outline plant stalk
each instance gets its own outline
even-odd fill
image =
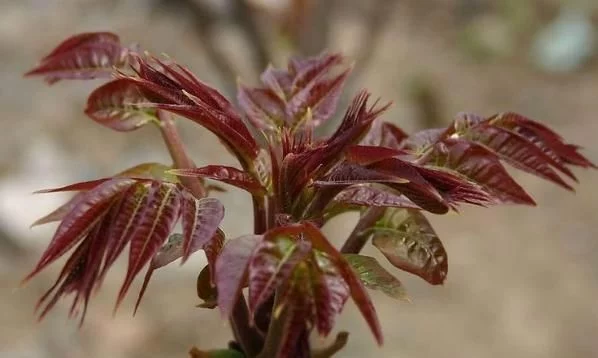
[[[189,157],[175,125],[174,121],[170,115],[164,111],[158,110],[158,115],[160,122],[161,133],[165,143],[177,169],[190,169],[196,167]],[[200,198],[205,197],[206,193],[205,189],[200,181],[194,178],[186,177],[179,177],[184,186],[190,190],[195,197]]]
[[[363,249],[371,233],[368,229],[374,225],[382,216],[386,208],[382,207],[369,207],[361,217],[354,229],[344,244],[341,249],[341,253],[350,253],[357,254]]]

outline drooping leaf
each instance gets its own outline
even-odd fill
[[[405,288],[399,280],[380,265],[380,264],[374,257],[355,254],[344,254],[345,257],[349,263],[357,273],[361,281],[367,288],[381,291],[390,297],[401,300],[409,301]]]
[[[93,91],[88,99],[85,113],[95,121],[105,126],[118,131],[131,131],[139,128],[148,123],[153,121],[157,122],[155,110],[141,107],[137,104],[148,102],[136,84],[128,79],[124,78],[120,78],[107,83]]]
[[[320,335],[327,337],[332,330],[334,326],[335,319],[341,311],[350,295],[350,287],[340,272],[333,259],[324,253],[318,252],[314,252],[313,257],[316,263],[310,272],[311,289],[313,293],[314,297],[315,325]]]
[[[184,240],[182,262],[184,263],[193,252],[207,244],[207,242],[213,238],[224,216],[224,207],[220,201],[214,198],[204,198],[196,199],[191,193],[183,192],[183,199],[182,216]]]
[[[378,221],[373,229],[373,245],[379,249],[392,265],[416,275],[434,285],[442,284],[446,277],[448,269],[448,261],[447,254],[440,240],[425,217],[420,211],[408,209],[387,208],[383,218]]]
[[[118,36],[111,33],[100,32],[98,33],[85,33],[74,36],[64,41],[41,61],[36,67],[25,74],[26,76],[39,75],[44,76],[47,83],[52,84],[60,80],[67,79],[90,79],[102,77],[109,77],[113,72],[113,68],[125,65],[129,52],[129,50],[121,45]]]
[[[107,211],[110,206],[114,196],[133,185],[136,181],[129,179],[112,179],[101,184],[88,191],[84,197],[80,199],[68,214],[66,214],[56,231],[53,238],[34,269],[23,281],[27,281],[48,265],[60,257],[73,246],[83,239],[85,235],[98,221]]]
[[[182,256],[183,235],[179,234],[171,234],[169,237],[167,242],[159,250],[151,261],[144,278],[135,306],[133,315],[135,315],[149,283],[154,271],[159,268],[165,266],[174,261]]]
[[[263,235],[248,235],[230,240],[225,244],[221,253],[216,262],[215,278],[219,293],[218,298],[218,305],[223,317],[229,316],[236,301],[239,293],[247,276],[247,268],[255,248],[262,241]]]
[[[330,258],[341,276],[350,289],[350,293],[358,308],[364,317],[376,339],[379,345],[383,343],[383,338],[381,328],[377,316],[375,308],[365,288],[345,258],[340,253],[326,238],[318,228],[309,222],[305,221],[301,226],[305,233],[312,243],[315,248],[327,254]]]
[[[106,239],[108,243],[104,263],[100,275],[100,281],[102,281],[110,267],[111,267],[129,242],[134,231],[141,219],[144,207],[148,204],[151,183],[138,183],[124,192],[121,198],[120,197],[111,210],[109,219],[110,227],[106,235]]]
[[[170,171],[170,173],[180,176],[197,177],[207,178],[220,181],[248,191],[248,192],[256,194],[264,191],[264,189],[260,183],[250,173],[228,166],[210,165],[199,168],[185,169],[175,169]]]
[[[131,236],[130,243],[129,262],[126,276],[117,299],[116,308],[120,305],[126,294],[134,278],[138,274],[145,264],[149,262],[160,249],[168,237],[179,216],[180,203],[179,196],[179,191],[176,185],[162,182],[154,182],[151,187],[147,203],[140,212],[141,216]]]

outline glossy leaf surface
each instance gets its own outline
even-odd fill
[[[442,284],[446,277],[448,269],[448,261],[447,254],[441,242],[425,217],[418,210],[389,208],[373,229],[374,234],[373,245],[381,251],[391,264],[403,270],[419,276],[433,285]]]
[[[374,257],[354,254],[344,254],[345,257],[349,263],[357,273],[361,281],[367,288],[380,291],[393,298],[401,300],[409,301],[405,288],[400,281],[380,265],[380,264]]]
[[[38,75],[43,76],[48,84],[52,84],[60,80],[67,79],[91,79],[101,77],[110,77],[113,72],[113,68],[125,65],[129,51],[121,45],[118,36],[114,34],[105,32],[100,32],[96,33],[84,33],[76,35],[64,41],[46,56],[42,60],[35,68],[26,73],[26,76]]]
[[[155,110],[140,107],[139,103],[145,103],[148,101],[143,95],[141,91],[136,84],[126,79],[117,79],[106,84],[98,88],[89,96],[85,113],[95,121],[105,126],[118,131],[129,131],[137,129],[146,124],[152,121],[157,121]]]

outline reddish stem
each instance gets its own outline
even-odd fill
[[[158,116],[160,120],[160,129],[165,143],[177,169],[188,169],[196,167],[193,162],[189,157],[175,125],[174,121],[170,115],[164,111],[158,110]],[[205,189],[200,181],[194,178],[186,177],[179,177],[184,186],[188,188],[196,198],[206,197],[206,193]]]

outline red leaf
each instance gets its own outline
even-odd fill
[[[140,212],[141,216],[131,236],[130,243],[129,263],[126,276],[118,296],[115,310],[119,306],[126,294],[134,278],[138,274],[145,264],[149,262],[162,246],[171,231],[179,216],[180,202],[178,189],[176,185],[168,183],[154,182],[150,190],[147,203]]]
[[[129,50],[121,46],[118,37],[112,33],[86,33],[77,35],[66,40],[45,57],[38,66],[25,74],[26,76],[37,75],[45,76],[45,80],[49,85],[63,79],[91,79],[101,77],[109,77],[113,72],[114,67],[123,66],[126,62]]]
[[[444,198],[432,184],[422,176],[418,167],[411,163],[397,158],[390,158],[375,163],[369,166],[370,169],[375,170],[384,175],[391,175],[409,181],[406,183],[388,184],[393,188],[399,191],[417,205],[422,208],[433,213],[439,214],[443,214],[447,212],[449,207]]]
[[[266,131],[272,131],[281,126],[285,118],[285,103],[274,93],[269,89],[253,88],[249,88],[239,84],[237,95],[237,100],[241,108],[254,127]]]
[[[107,42],[110,43],[119,43],[120,41],[119,37],[115,34],[110,32],[88,32],[74,35],[68,38],[61,43],[52,51],[46,56],[41,60],[45,60],[61,53],[67,52],[81,46],[86,44]]]
[[[421,212],[416,210],[388,208],[383,216],[373,228],[374,232],[373,243],[393,265],[401,269],[414,274],[434,285],[442,284],[446,277],[448,269],[448,261],[447,254],[441,242],[425,217]]]
[[[376,162],[381,160],[399,156],[399,155],[404,154],[404,151],[386,147],[376,146],[354,145],[347,148],[345,156],[346,156],[347,161],[361,165],[368,165]]]
[[[133,315],[135,315],[149,283],[154,271],[159,268],[165,266],[181,257],[182,257],[182,249],[184,237],[180,234],[171,234],[169,237],[167,242],[159,250],[151,261],[147,271],[146,272],[135,306]]]
[[[193,252],[207,244],[215,235],[224,216],[224,207],[220,201],[214,198],[204,198],[196,199],[192,194],[185,191],[183,194],[183,199],[182,216],[184,240],[183,249],[182,264],[186,261]]]
[[[316,327],[320,335],[327,337],[333,328],[336,316],[340,313],[344,305],[350,294],[350,288],[348,284],[332,259],[327,255],[320,253],[314,253],[314,259],[317,264],[311,271],[311,280],[313,293],[315,302],[314,303],[315,317]]]
[[[157,121],[155,115],[155,111],[141,108],[138,104],[148,102],[134,81],[124,78],[120,78],[103,85],[92,92],[88,99],[85,113],[95,121],[105,126],[118,131],[129,131],[137,129],[146,124],[152,121]]]
[[[295,130],[301,128],[317,126],[331,117],[335,112],[342,87],[350,70],[346,70],[340,73],[333,71],[341,64],[343,59],[340,55],[333,55],[323,54],[323,55],[306,59],[291,59],[288,71],[268,67],[261,76],[261,80],[266,88],[249,88],[239,85],[238,100],[242,109],[256,128],[271,132],[278,128],[285,127]]]
[[[560,164],[567,164],[580,166],[586,168],[591,167],[598,168],[586,158],[582,155],[578,153],[578,146],[567,144],[563,141],[562,137],[546,126],[516,113],[508,112],[498,114],[491,117],[487,121],[493,125],[509,129],[523,136],[532,142]],[[564,173],[573,179],[576,177],[567,169]]]
[[[490,194],[481,186],[471,181],[466,177],[456,172],[450,171],[443,168],[423,167],[419,167],[418,170],[423,177],[436,188],[443,198],[446,203],[452,208],[456,210],[457,204],[462,203],[467,203],[482,206],[486,206],[494,202]]]
[[[48,223],[62,220],[64,217],[66,215],[72,210],[85,194],[83,193],[78,193],[69,200],[69,201],[61,206],[50,213],[35,221],[31,226],[32,227]]]
[[[110,206],[115,196],[133,185],[136,181],[129,179],[113,179],[99,185],[87,192],[73,208],[63,219],[61,223],[58,227],[52,240],[43,254],[35,268],[23,281],[28,280],[48,265],[60,257],[84,237],[87,232],[98,222],[106,212]]]
[[[323,80],[315,81],[301,88],[301,90],[294,94],[287,104],[287,110],[290,116],[296,120],[301,116],[309,109],[311,113],[311,117],[313,125],[317,126],[330,118],[335,112],[343,85],[350,71],[351,70],[347,70],[332,78]]]
[[[392,123],[379,120],[376,120],[369,131],[360,144],[367,146],[377,146],[395,149],[401,148],[401,145],[408,136],[402,129]]]
[[[320,250],[329,255],[341,276],[349,287],[351,295],[358,308],[366,320],[377,341],[380,346],[383,342],[383,338],[381,329],[374,306],[363,285],[347,261],[325,237],[319,229],[309,222],[303,222],[305,233],[309,238],[316,249]]]
[[[59,192],[78,191],[86,191],[92,189],[105,182],[110,180],[110,178],[102,178],[102,179],[80,182],[61,187],[48,189],[39,190],[33,193],[36,194],[51,193]]]
[[[203,126],[221,139],[226,144],[228,149],[240,159],[241,163],[250,162],[258,156],[259,149],[253,137],[248,131],[244,124],[234,124],[238,119],[232,119],[227,117],[222,113],[203,105],[179,105],[157,104],[154,107],[166,110],[185,117]],[[238,131],[238,126],[243,126],[244,130]]]
[[[574,189],[568,184],[554,171],[553,167],[562,171],[563,166],[558,163],[541,149],[520,135],[507,129],[492,126],[486,123],[481,123],[468,129],[466,137],[468,139],[482,144],[494,151],[510,164],[520,169],[553,182],[569,190]]]
[[[314,182],[315,185],[320,186],[327,186],[350,185],[358,184],[381,183],[391,183],[404,184],[409,182],[409,180],[401,177],[374,170],[363,167],[359,165],[347,163],[343,163],[335,168],[331,173],[320,180]]]
[[[456,171],[464,175],[483,186],[498,202],[519,204],[536,205],[533,200],[518,183],[513,180],[500,162],[499,158],[492,152],[484,147],[475,143],[457,139],[446,139],[436,145],[431,153],[425,156],[427,159],[425,163],[448,168]]]
[[[156,254],[151,261],[143,281],[135,306],[134,315],[137,310],[151,278],[155,270],[165,266],[182,257],[183,257],[183,252],[184,236],[180,234],[171,234],[166,242]],[[213,276],[214,274],[216,259],[220,253],[224,242],[224,234],[219,228],[210,241],[203,245],[208,261],[207,271]],[[213,284],[215,281],[214,276],[209,279]]]
[[[262,235],[247,235],[228,241],[225,245],[221,253],[216,262],[216,267],[215,276],[218,289],[218,305],[221,311],[222,317],[228,318],[236,302],[241,289],[247,276],[247,268],[250,260],[256,247],[261,241],[263,237]]]
[[[263,193],[264,189],[260,183],[249,173],[229,166],[210,165],[201,168],[183,169],[178,169],[170,170],[169,172],[178,176],[195,177],[202,177],[220,181],[248,191],[249,192],[254,194]]]
[[[419,209],[419,207],[403,195],[391,193],[391,189],[384,189],[372,186],[360,185],[356,185],[348,188],[339,193],[334,199],[334,201],[341,204],[374,207],[398,207]]]
[[[310,84],[315,82],[325,76],[333,67],[342,63],[343,57],[338,54],[327,54],[325,53],[317,56],[306,58],[301,58],[297,57],[293,58],[289,61],[289,72],[295,74],[291,85],[292,91],[295,93],[303,88],[308,87]]]
[[[291,276],[294,269],[309,253],[311,249],[311,243],[302,240],[294,241],[286,237],[277,237],[267,234],[265,240],[258,244],[249,263],[249,305],[250,313],[253,315],[256,311],[274,292],[276,288],[288,280]]]
[[[108,217],[110,227],[106,235],[107,245],[104,263],[100,275],[99,281],[102,281],[109,269],[113,264],[129,242],[134,231],[141,219],[143,209],[148,203],[151,183],[140,183],[128,189],[114,205]]]

